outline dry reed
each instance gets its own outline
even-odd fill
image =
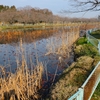
[[[22,62],[21,66],[18,66],[16,71],[15,73],[11,73],[7,74],[4,66],[0,66],[0,100],[38,100],[36,99],[40,98],[40,96],[38,92],[39,89],[41,89],[42,74],[43,72],[43,64],[38,62],[34,69],[29,70],[28,66],[27,66],[25,58],[23,53],[22,54]],[[22,47],[22,39],[20,42],[21,50],[21,52],[24,52],[23,48]]]
[[[68,26],[67,29],[62,29],[60,35],[61,33],[60,39],[58,35],[58,41],[57,38],[53,38],[49,40],[48,39],[47,48],[47,53],[44,55],[54,54],[54,53],[58,55],[58,58],[59,56],[62,60],[66,58],[69,58],[70,56],[71,49],[73,44],[79,37],[79,33],[80,29],[79,31],[80,25],[77,25],[73,26]],[[56,44],[59,43],[58,45]]]

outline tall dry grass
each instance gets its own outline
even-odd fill
[[[52,29],[46,29],[44,30],[32,30],[34,31],[30,30],[25,31],[23,30],[13,30],[9,31],[11,30],[7,31],[0,31],[0,43],[6,43],[19,42],[19,38],[22,38],[26,40],[27,41],[24,41],[28,43],[33,41],[33,38],[35,40],[43,38],[46,38],[50,36],[55,32],[58,30],[54,29],[56,30]]]
[[[38,62],[34,69],[29,70],[29,69],[26,62],[25,57],[23,54],[23,53],[22,54],[22,60],[21,64],[22,62],[21,66],[17,66],[17,69],[15,73],[10,73],[12,72],[7,73],[5,68],[4,66],[0,66],[0,100],[36,100],[40,98],[39,92],[38,92],[41,87],[42,76],[43,70],[43,64]],[[20,52],[24,52],[23,48],[22,47],[22,39],[20,42],[21,50],[22,51]]]
[[[59,35],[58,38],[53,38],[48,41],[47,46],[47,51],[46,55],[53,54],[54,54],[54,53],[58,55],[58,57],[62,58],[60,59],[65,58],[63,59],[68,58],[70,57],[70,53],[72,50],[71,51],[73,43],[79,38],[80,28],[79,30],[80,26],[80,25],[77,24],[76,26],[68,26],[67,29],[62,28],[64,29],[62,29],[60,34],[61,34],[59,39]],[[59,43],[57,46],[58,41]]]

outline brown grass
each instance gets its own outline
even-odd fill
[[[34,69],[29,70],[27,65],[25,59],[24,55],[22,55],[22,65],[17,67],[17,69],[15,73],[10,73],[12,72],[6,73],[5,67],[4,66],[0,66],[0,100],[38,100],[36,99],[40,98],[40,96],[38,92],[39,89],[41,89],[42,74],[43,72],[43,64],[38,62]],[[20,42],[21,50],[21,52],[25,52],[24,51],[22,47],[22,39]]]
[[[6,72],[2,69],[5,68],[1,66],[0,68],[3,70],[1,70],[2,72],[2,76],[4,77],[1,77],[0,82],[0,100],[25,100],[38,99],[39,97],[38,91],[41,87],[42,73],[43,69],[43,65],[40,63],[39,63],[34,70],[30,72],[29,70],[25,70],[25,68],[23,72],[23,66],[20,66],[13,75],[13,73],[10,73],[6,78],[5,74]],[[12,98],[14,99],[11,99]]]
[[[44,55],[54,54],[54,53],[61,57],[62,59],[63,57],[66,58],[64,57],[69,58],[70,56],[71,48],[73,43],[79,38],[79,26],[74,26],[66,29],[62,29],[61,31],[60,40],[59,39],[59,35],[57,39],[54,38],[48,41],[47,46],[47,53]],[[56,45],[58,41],[62,41],[61,42],[58,46]]]
[[[5,31],[1,32],[0,30],[0,43],[12,43],[12,41],[15,42],[19,42],[19,37],[25,39],[25,42],[29,42],[28,43],[33,41],[34,40],[38,39],[45,38],[52,35],[52,34],[58,30],[54,29],[56,30],[51,29],[47,29],[45,30],[35,30],[31,31],[33,30],[29,31],[15,30],[10,30],[12,31],[8,30],[10,31]]]
[[[50,100],[66,100],[74,94],[83,83],[86,79],[89,74],[89,70],[93,69],[92,68],[91,65],[93,62],[94,61],[93,58],[86,56],[82,56],[84,57],[80,57],[80,59],[76,62],[72,63],[72,65],[68,68],[65,70],[64,71],[55,85],[51,88],[50,95]],[[87,64],[87,68],[86,70],[86,66]],[[89,59],[89,63],[88,61]]]

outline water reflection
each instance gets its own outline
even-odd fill
[[[50,87],[51,83],[55,81],[54,79],[61,74],[64,69],[68,67],[68,65],[69,61],[73,61],[71,60],[71,56],[69,56],[71,51],[71,46],[75,41],[77,38],[73,30],[71,32],[71,29],[67,28],[68,29],[64,28],[63,29],[59,28],[59,29],[38,30],[34,31],[23,31],[25,32],[17,31],[16,32],[14,31],[1,33],[0,38],[2,38],[0,42],[0,64],[4,66],[7,70],[8,71],[15,72],[17,66],[21,66],[22,54],[24,55],[27,65],[29,69],[34,68],[37,64],[38,62],[42,62],[44,67],[44,71],[42,84],[44,89],[48,91],[47,87]],[[62,58],[62,53],[59,53],[58,50],[59,48],[59,51],[63,51],[63,48],[60,48],[63,44],[65,48],[68,52],[65,52],[65,53]],[[20,39],[22,39],[22,47],[20,45]],[[23,53],[21,49],[21,47],[23,50]],[[77,32],[78,32],[78,30],[74,31]],[[66,48],[67,46],[67,50]],[[47,83],[48,81],[48,85]]]

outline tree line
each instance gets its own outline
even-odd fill
[[[53,14],[51,10],[50,12],[50,10],[45,8],[46,9],[34,8],[30,6],[23,7],[19,8],[14,7],[16,6],[10,6],[12,7],[0,5],[0,22],[5,22],[10,24],[17,23],[29,24],[42,23],[51,23],[58,22],[58,21],[63,23],[65,22],[69,22],[67,21],[72,22],[78,21],[76,22],[85,21],[91,21],[91,19],[83,18],[75,18],[63,17],[56,15]],[[93,17],[92,22],[93,20],[96,21],[95,17],[94,19]]]

